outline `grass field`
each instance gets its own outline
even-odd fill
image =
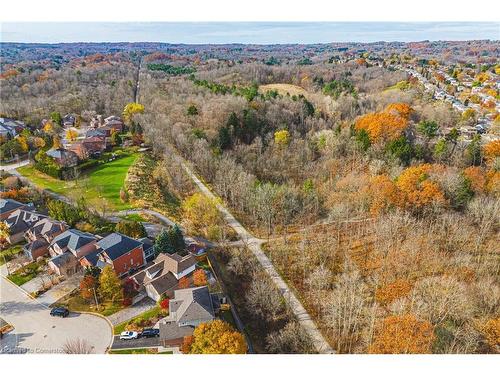
[[[83,175],[78,181],[62,181],[44,174],[37,170],[31,166],[19,167],[18,172],[41,188],[72,198],[85,197],[89,204],[97,204],[102,199],[106,200],[112,210],[122,210],[131,208],[130,204],[121,202],[119,192],[123,185],[128,170],[139,154],[132,154],[107,163],[96,168]]]
[[[123,309],[122,301],[117,301],[113,302],[109,301],[99,301],[99,308],[98,310],[94,304],[94,299],[88,300],[84,299],[80,294],[78,290],[77,290],[55,302],[52,306],[63,306],[67,308],[71,311],[75,311],[94,312],[99,313],[105,316],[111,315]]]
[[[17,285],[20,286],[31,280],[36,277],[41,270],[41,264],[37,263],[38,262],[33,262],[21,268],[7,276],[8,279]]]
[[[259,86],[259,91],[266,92],[272,90],[276,90],[281,95],[286,95],[287,93],[292,96],[295,95],[303,95],[307,98],[308,93],[306,90],[299,86],[294,85],[290,84],[283,84],[277,83],[279,84],[273,84],[263,85]]]

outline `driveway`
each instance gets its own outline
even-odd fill
[[[149,310],[156,306],[156,302],[148,297],[144,297],[141,301],[136,304],[125,309],[119,311],[107,317],[113,325],[117,325],[124,322],[129,320],[143,313],[144,312]]]
[[[146,338],[144,337],[136,339],[126,340],[120,340],[118,335],[116,335],[113,342],[112,349],[120,349],[143,348],[152,348],[161,346],[160,343],[160,339],[157,337]]]
[[[1,277],[0,278],[0,314],[2,318],[14,326],[14,330],[7,334],[0,342],[0,352],[9,353],[63,353],[62,348],[68,340],[80,339],[85,341],[92,346],[94,353],[104,353],[111,344],[112,332],[111,328],[105,319],[94,315],[73,313],[66,318],[53,317],[49,315],[49,309],[37,301],[30,298],[18,287]]]

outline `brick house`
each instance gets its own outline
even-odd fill
[[[94,265],[100,268],[103,268],[108,265],[112,267],[115,272],[118,276],[122,276],[128,273],[132,272],[145,265],[144,246],[143,242],[134,239],[119,233],[113,233],[98,241],[96,245],[97,249],[82,260],[81,263],[85,266]]]
[[[59,166],[64,167],[72,167],[77,165],[79,160],[77,154],[71,150],[67,150],[63,148],[57,148],[59,149],[54,149],[47,152],[46,155],[52,158]]]
[[[80,160],[85,160],[91,157],[98,156],[107,149],[107,142],[105,138],[101,137],[93,136],[74,143],[68,146],[68,150],[73,151],[77,155]]]
[[[44,256],[49,254],[49,247],[54,238],[68,229],[68,226],[63,222],[57,221],[47,217],[40,220],[36,223],[24,233],[24,237],[28,243],[23,248],[25,255],[30,259],[34,261],[39,257]]]
[[[80,259],[95,250],[97,239],[94,235],[74,229],[69,229],[54,238],[49,247],[49,253],[52,257],[48,264],[50,269],[59,275],[70,276],[81,270]]]
[[[25,204],[12,199],[7,199],[1,198],[0,201],[0,220],[2,221],[8,218],[12,213],[18,209],[22,209],[28,211],[33,211],[35,207],[31,204]]]
[[[9,229],[9,233],[5,239],[11,244],[15,244],[20,242],[24,239],[24,235],[26,231],[27,231],[40,220],[47,217],[44,215],[42,215],[32,210],[17,209],[8,216],[4,221]]]
[[[178,283],[179,279],[192,273],[195,269],[197,261],[193,255],[188,253],[184,256],[177,254],[161,254],[154,260],[153,264],[132,276],[138,291],[145,294],[155,301],[159,301],[162,295],[165,294],[172,298],[174,290],[178,289]]]

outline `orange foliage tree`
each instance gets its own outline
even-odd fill
[[[90,275],[86,275],[81,281],[80,284],[80,292],[81,296],[85,299],[90,299],[94,296],[95,288],[97,288],[98,287],[96,278]]]
[[[181,277],[183,278],[179,279],[178,285],[179,289],[182,289],[189,288],[190,284],[190,282],[188,278],[186,277]]]
[[[440,205],[444,205],[446,201],[442,190],[437,183],[429,179],[429,173],[436,167],[429,164],[422,164],[417,166],[413,166],[406,169],[401,173],[396,182],[397,186],[403,195],[402,199],[402,203],[404,207],[409,209],[414,208],[422,208],[431,204]]]
[[[495,159],[500,157],[500,139],[489,142],[485,145],[483,150],[485,158],[489,164],[495,160]]]
[[[388,305],[394,301],[398,299],[402,298],[408,295],[412,289],[412,285],[408,280],[399,279],[393,282],[382,286],[377,289],[375,295],[376,300],[382,305]]]
[[[486,341],[492,352],[496,353],[500,353],[500,317],[495,319],[491,319],[487,321],[482,328],[482,331]]]
[[[401,205],[401,194],[395,183],[386,175],[378,175],[371,178],[369,186],[369,190],[372,192],[371,197],[371,204],[370,211],[373,215],[377,215],[390,209]]]
[[[387,106],[383,112],[369,113],[358,118],[355,124],[355,130],[365,130],[368,134],[372,143],[385,142],[397,139],[401,135],[402,131],[406,129],[408,125],[408,118],[413,109],[405,103],[394,103]]]
[[[476,193],[484,193],[486,186],[486,175],[482,168],[476,166],[467,167],[463,172],[464,177],[470,181],[472,189]]]
[[[203,269],[197,269],[193,274],[193,282],[195,286],[202,286],[207,285],[207,280],[205,272]]]
[[[432,325],[426,321],[420,321],[413,315],[408,314],[400,316],[390,316],[384,319],[381,325],[376,332],[373,343],[369,346],[369,353],[386,354],[425,354],[431,352],[431,346],[435,338]]]

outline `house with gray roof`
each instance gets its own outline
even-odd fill
[[[92,234],[74,229],[69,229],[55,237],[50,244],[49,251],[51,258],[48,264],[51,270],[60,275],[69,276],[77,272],[81,269],[80,259],[96,249],[97,238]]]
[[[160,341],[164,347],[179,346],[181,345],[185,336],[191,336],[195,328],[202,323],[211,321],[215,319],[215,313],[220,309],[219,297],[210,293],[207,286],[176,290],[174,299],[169,301],[169,316],[160,321],[159,327],[160,329]]]
[[[177,254],[164,254],[162,253],[154,260],[153,264],[141,271],[133,275],[132,278],[136,284],[137,289],[140,293],[144,293],[152,299],[156,301],[160,300],[162,295],[173,296],[173,292],[178,288],[179,279],[192,273],[195,269],[197,261],[195,257],[189,253],[184,256]]]
[[[68,226],[63,222],[54,220],[46,216],[45,218],[41,219],[25,232],[24,237],[28,243],[22,248],[25,254],[30,260],[35,260],[39,257],[49,255],[49,246],[53,239],[68,229]]]
[[[101,268],[108,266],[112,267],[116,274],[120,276],[131,273],[145,265],[144,243],[140,241],[119,233],[112,233],[98,241],[96,245],[100,251],[97,260],[96,265]]]
[[[4,220],[9,217],[12,213],[18,209],[33,211],[35,207],[31,204],[25,204],[12,199],[8,199],[0,198],[0,220]]]
[[[10,244],[15,244],[20,242],[23,240],[25,232],[35,225],[39,221],[47,216],[39,214],[33,210],[17,209],[8,216],[3,222],[9,227],[9,233],[6,239]]]
[[[53,149],[46,152],[46,155],[52,158],[59,166],[64,167],[72,167],[77,165],[79,160],[77,154],[73,151],[62,148]]]

